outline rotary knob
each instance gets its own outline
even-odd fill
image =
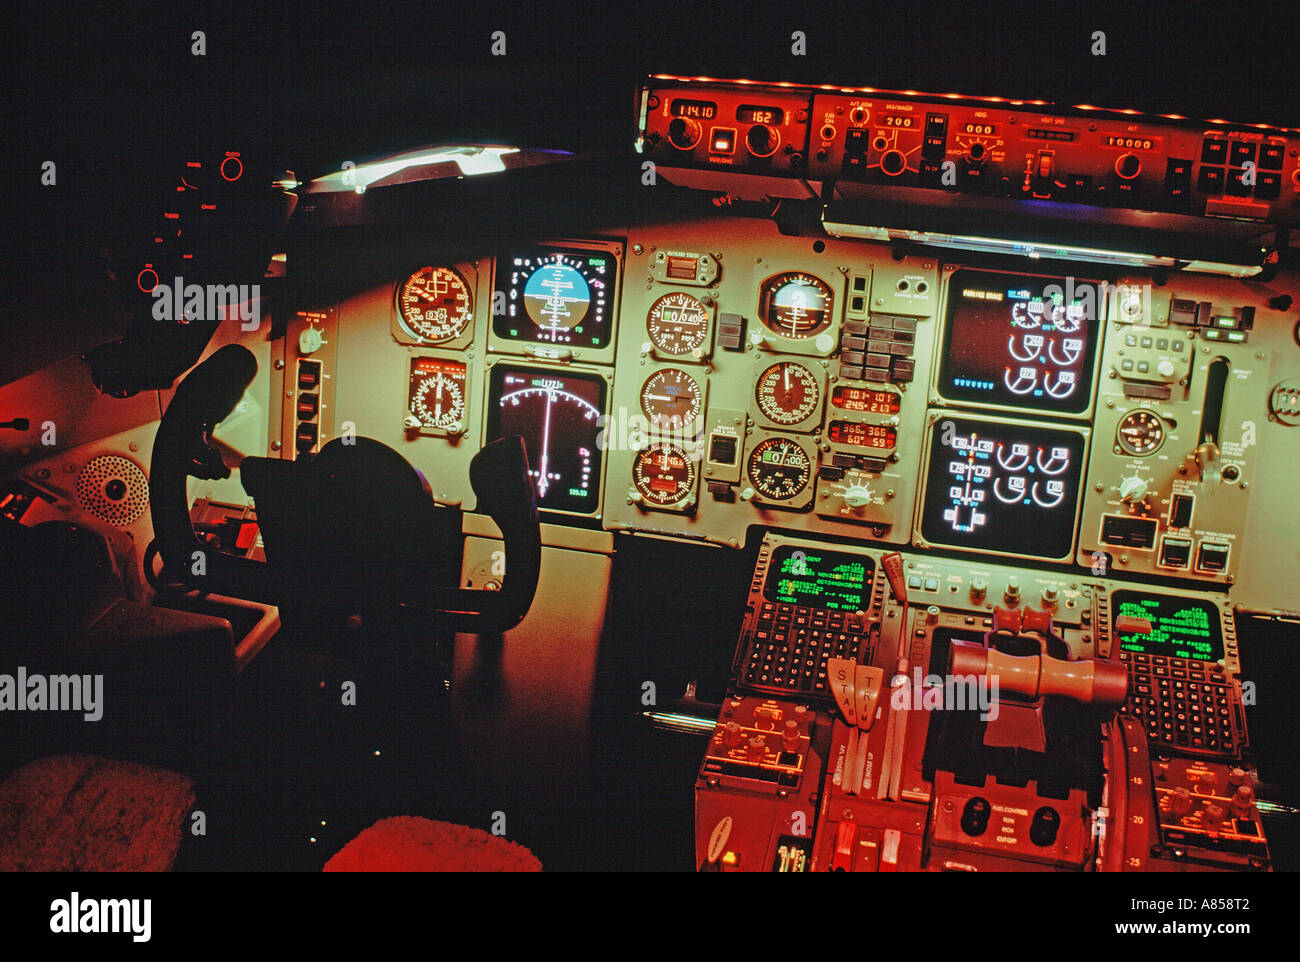
[[[323,338],[319,330],[316,327],[310,326],[301,331],[298,342],[299,350],[300,354],[305,355],[313,354],[323,346]]]
[[[880,158],[880,169],[886,174],[892,177],[900,176],[907,168],[906,156],[899,150],[891,149],[884,152]]]
[[[422,428],[422,422],[412,413],[408,413],[403,420],[403,425],[406,430],[413,431]]]
[[[1014,576],[1010,576],[1004,591],[1004,600],[1007,605],[1014,608],[1019,602],[1021,593],[1017,578]]]
[[[1121,500],[1126,503],[1130,503],[1143,500],[1147,496],[1148,490],[1147,481],[1136,476],[1123,479],[1119,487],[1119,492]]]
[[[1048,586],[1043,589],[1041,593],[1041,604],[1044,609],[1053,609],[1057,607],[1058,601],[1058,589],[1052,586]]]
[[[1169,809],[1173,815],[1180,818],[1189,815],[1194,807],[1195,801],[1189,790],[1185,788],[1177,788],[1170,797]]]
[[[1233,767],[1229,772],[1227,778],[1228,784],[1234,786],[1240,786],[1246,783],[1247,779],[1247,773],[1242,767]]]
[[[755,735],[749,739],[747,749],[749,756],[755,760],[761,760],[764,755],[766,744],[766,740],[764,736],[760,735]]]
[[[782,736],[782,744],[785,751],[790,752],[796,752],[800,744],[800,735],[799,726],[797,722],[793,720],[787,720],[784,725]]]
[[[740,725],[733,721],[727,723],[723,730],[723,740],[725,747],[732,748],[738,747],[741,743],[743,733]]]
[[[1240,818],[1248,818],[1253,815],[1255,799],[1254,793],[1250,786],[1244,784],[1239,786],[1231,801],[1231,807],[1234,814]]]
[[[778,148],[780,141],[780,136],[776,131],[764,124],[754,124],[746,135],[746,146],[755,157],[764,158],[772,155]]]
[[[973,576],[970,582],[970,596],[972,601],[978,603],[982,602],[987,595],[988,581],[984,576]]]
[[[668,139],[673,146],[680,150],[691,150],[698,143],[702,136],[702,126],[697,122],[688,118],[679,117],[671,121],[668,128]]]
[[[1156,365],[1156,373],[1162,377],[1172,377],[1175,373],[1176,369],[1174,363],[1168,359],[1163,359]]]
[[[843,496],[843,501],[848,507],[856,509],[862,508],[871,503],[871,493],[869,489],[862,485],[858,484],[853,484],[848,487]]]

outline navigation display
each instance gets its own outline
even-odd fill
[[[572,248],[541,247],[497,257],[493,318],[493,328],[496,335],[504,339],[567,347],[598,348],[608,346],[612,339],[612,307],[617,267],[617,259],[606,251]]]
[[[1101,316],[1106,304],[1106,284],[1090,280],[959,270],[950,281],[938,388],[950,400],[1009,406],[1031,412],[1081,414],[1088,409]]]
[[[764,596],[768,601],[833,610],[854,611],[866,610],[874,566],[870,557],[809,547],[781,545],[773,552],[764,587]]]
[[[606,383],[599,375],[497,365],[491,375],[487,433],[488,442],[510,435],[522,435],[539,508],[590,515],[598,510],[601,472],[601,450],[598,442],[599,420],[604,408]]]
[[[982,419],[944,417],[933,426],[928,461],[921,528],[922,535],[931,544],[978,551],[988,551],[1059,560],[1071,556],[1087,436],[1079,429],[1016,424]]]
[[[1143,592],[1124,590],[1114,592],[1112,599],[1114,627],[1121,649],[1130,652],[1214,662],[1220,660],[1224,654],[1219,616],[1216,606],[1207,600],[1160,595],[1149,595]],[[1150,633],[1120,633],[1120,618],[1145,619],[1150,625]]]

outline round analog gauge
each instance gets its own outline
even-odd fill
[[[1122,450],[1131,455],[1144,456],[1152,453],[1158,449],[1163,442],[1165,435],[1164,425],[1160,418],[1147,410],[1135,410],[1126,414],[1120,422],[1117,431],[1117,441]]]
[[[751,485],[765,498],[772,501],[786,501],[798,496],[808,485],[811,475],[810,459],[800,444],[788,438],[772,437],[762,441],[753,448],[747,462],[747,472]]]
[[[408,407],[423,429],[435,428],[445,431],[455,431],[463,428],[466,412],[466,369],[464,364],[454,361],[419,357],[412,362]]]
[[[834,295],[828,284],[811,274],[802,272],[788,272],[769,278],[762,286],[760,294],[759,316],[763,324],[774,333],[796,339],[812,337],[826,330],[832,323]]]
[[[472,297],[464,279],[455,271],[446,267],[424,267],[409,276],[398,289],[397,302],[400,318],[410,334],[425,341],[434,342],[446,341],[461,334],[473,319]]]
[[[693,425],[702,408],[702,394],[699,384],[688,372],[675,368],[667,368],[656,372],[648,378],[642,388],[640,397],[642,410],[654,429],[681,431]]]
[[[708,335],[709,312],[702,302],[690,294],[676,292],[667,294],[657,299],[652,306],[647,317],[647,329],[652,344],[663,353],[676,356],[691,354],[703,345]]]
[[[681,446],[669,443],[657,443],[639,452],[636,456],[633,467],[633,478],[636,489],[647,503],[660,506],[675,504],[682,501],[690,495],[696,481],[696,469],[694,463]]]
[[[806,420],[816,412],[820,399],[820,391],[817,377],[804,365],[791,361],[783,361],[772,365],[762,372],[756,384],[755,399],[762,414],[777,425],[793,425]]]

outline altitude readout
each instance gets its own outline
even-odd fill
[[[814,336],[829,328],[832,322],[834,295],[829,285],[818,277],[804,272],[786,272],[767,279],[760,289],[759,314],[761,322],[772,332],[794,339],[802,339]]]
[[[531,252],[498,258],[496,291],[504,296],[505,310],[493,319],[494,332],[505,339],[571,346],[601,347],[611,343],[611,300],[614,281],[615,259],[604,252],[544,248]]]
[[[805,421],[816,413],[820,399],[819,379],[808,368],[795,361],[783,361],[772,365],[762,372],[756,384],[755,397],[758,407],[762,414],[775,424],[789,426]]]
[[[696,379],[686,371],[676,368],[666,368],[652,374],[643,385],[640,396],[642,410],[654,430],[679,433],[693,427],[702,409],[702,391]]]
[[[410,413],[418,422],[421,429],[433,428],[444,431],[453,432],[463,429],[466,409],[466,364],[456,361],[432,358],[413,358],[411,364],[408,406]]]
[[[633,480],[637,491],[647,503],[657,506],[675,505],[689,497],[694,488],[696,477],[695,463],[680,445],[665,442],[655,444],[637,453],[633,467]]]
[[[901,408],[901,396],[894,392],[882,390],[839,385],[832,390],[831,401],[832,405],[842,410],[873,414],[897,414]]]
[[[411,275],[399,286],[397,294],[397,308],[402,324],[413,337],[430,342],[442,342],[455,337],[462,333],[472,320],[473,310],[471,294],[463,278],[449,267],[424,267]]]
[[[707,339],[710,319],[709,311],[701,301],[692,295],[675,291],[658,298],[651,307],[647,317],[647,332],[654,347],[665,354],[676,356],[688,355],[698,352]]]
[[[1163,421],[1157,415],[1145,410],[1136,410],[1128,413],[1121,419],[1117,429],[1117,442],[1122,450],[1133,456],[1145,456],[1157,450],[1163,442],[1165,434]]]
[[[808,486],[811,476],[811,465],[809,457],[800,444],[790,438],[772,437],[759,442],[750,453],[747,462],[747,471],[750,482],[756,491],[769,501],[785,501],[796,497]]]
[[[897,436],[896,430],[890,426],[843,421],[831,421],[828,427],[828,438],[832,443],[851,446],[880,449],[891,449],[896,446]]]
[[[605,381],[598,375],[564,371],[551,372],[498,366],[492,371],[488,440],[517,434],[523,437],[538,504],[540,508],[591,514],[598,508],[601,464],[600,420],[605,398]]]

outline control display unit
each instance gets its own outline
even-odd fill
[[[1106,286],[1098,282],[959,269],[950,280],[938,390],[948,400],[1012,408],[1030,413],[1077,415],[1086,412],[1090,405],[1094,360],[1099,340],[1100,313],[1104,310]]]
[[[492,370],[488,401],[487,440],[513,435],[523,436],[539,508],[582,514],[594,513],[599,508],[602,458],[598,438],[606,394],[606,382],[599,374],[526,368],[502,364]]]
[[[928,543],[958,549],[1057,560],[1070,557],[1078,508],[1087,436],[1082,429],[1028,425],[1003,420],[939,417],[932,428],[926,472],[921,534]]]
[[[1114,629],[1120,650],[1140,654],[1216,662],[1223,658],[1224,654],[1218,611],[1214,605],[1202,599],[1150,594],[1125,590],[1115,592],[1113,599],[1115,622]],[[1150,627],[1149,632],[1131,632],[1125,630],[1132,618],[1144,620]]]
[[[801,548],[781,544],[773,553],[764,588],[764,597],[769,601],[837,611],[859,611],[867,608],[874,565],[871,557],[813,548]]]

